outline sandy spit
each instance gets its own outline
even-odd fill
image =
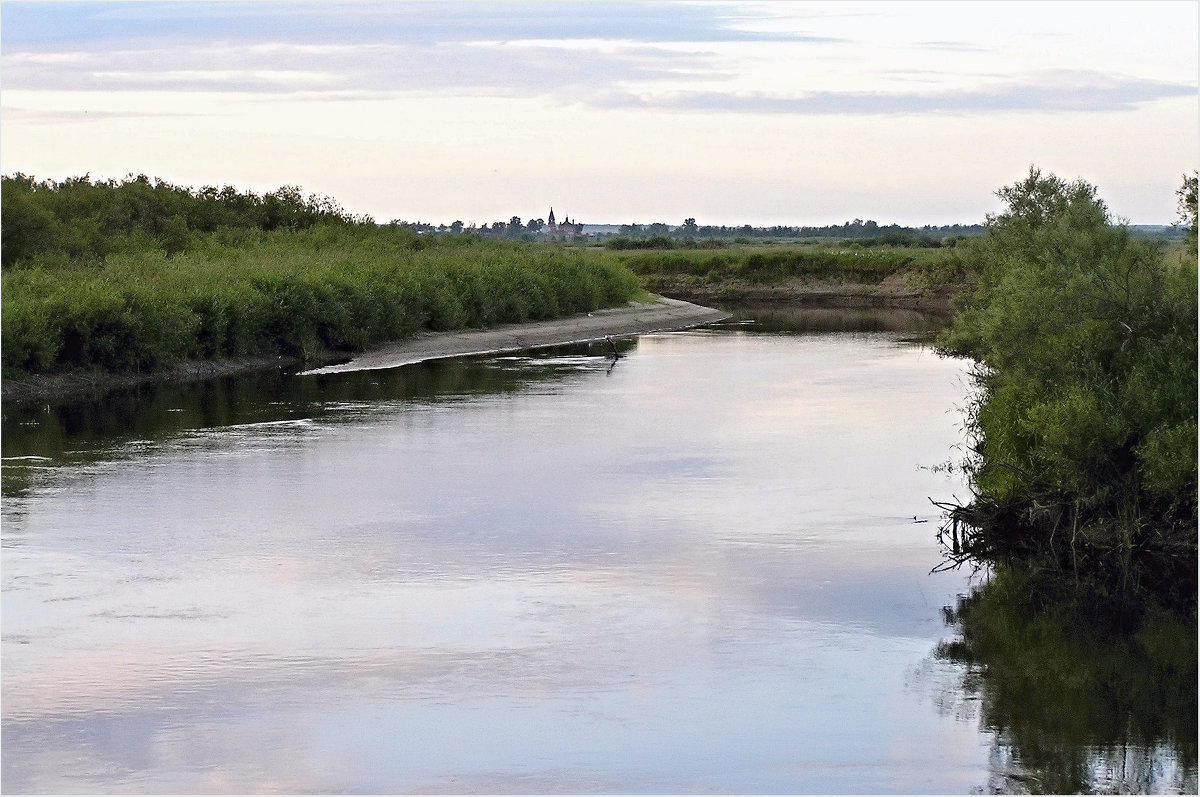
[[[631,302],[626,305],[563,318],[536,322],[504,325],[497,328],[436,333],[424,332],[410,338],[372,346],[346,363],[329,365],[305,371],[301,375],[326,374],[391,368],[435,359],[506,352],[547,346],[586,342],[663,331],[686,329],[729,318],[729,314],[723,311],[669,298],[660,297],[648,302]]]

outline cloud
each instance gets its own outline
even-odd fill
[[[1132,110],[1155,100],[1196,95],[1197,86],[1093,72],[1052,71],[985,87],[909,93],[833,91],[814,92],[793,96],[759,93],[679,92],[660,96],[639,96],[630,92],[614,92],[597,100],[608,107],[642,107],[666,110],[743,113],[825,115],[890,115],[967,114],[1001,112],[1091,112]]]
[[[599,38],[637,42],[830,41],[827,37],[816,37],[794,32],[749,31],[738,26],[765,14],[753,15],[733,4],[695,4],[659,2],[519,2],[497,3],[399,2],[361,2],[332,4],[321,2],[146,2],[134,3],[6,2],[0,41],[6,51],[24,51],[66,46],[77,48],[127,46],[136,42],[184,42],[223,41],[237,44],[255,41],[369,43],[414,43]]]
[[[130,111],[53,110],[35,109],[15,107],[5,109],[4,113],[7,120],[20,122],[62,124],[83,123],[104,120],[129,120],[153,118],[182,118],[199,116],[200,114],[178,112],[148,111],[144,110]]]
[[[915,46],[925,49],[932,49],[949,51],[981,53],[988,52],[988,48],[983,47],[972,43],[956,41],[927,41],[920,42]]]
[[[450,90],[466,93],[527,96],[567,89],[573,93],[594,91],[629,82],[720,77],[719,68],[710,55],[673,52],[644,44],[599,49],[447,42],[426,44],[328,45],[265,44],[244,46],[218,45],[180,50],[155,49],[41,54],[21,53],[4,56],[5,87],[10,90],[123,91],[154,90],[280,93],[321,92],[428,92]]]

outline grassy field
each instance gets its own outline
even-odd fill
[[[868,249],[824,244],[791,246],[735,245],[719,249],[610,251],[602,248],[489,240],[471,236],[426,237],[404,229],[372,226],[315,226],[301,231],[230,229],[194,237],[188,250],[171,254],[156,248],[140,248],[87,259],[36,257],[4,271],[2,293],[3,369],[10,377],[90,367],[119,372],[152,370],[183,360],[279,354],[307,358],[327,350],[357,350],[377,341],[406,337],[422,329],[449,330],[549,318],[623,303],[644,291],[674,295],[702,288],[715,295],[732,285],[779,286],[796,277],[870,285],[899,273],[911,287],[932,287],[962,280],[962,264],[954,249]]]
[[[18,378],[87,368],[121,373],[152,371],[181,361],[282,354],[307,359],[328,351],[359,350],[372,343],[409,336],[422,329],[440,331],[550,318],[620,304],[645,292],[691,296],[700,287],[713,297],[732,286],[780,287],[797,277],[870,286],[899,273],[910,286],[931,287],[962,281],[962,264],[955,249],[869,248],[820,244],[780,246],[737,244],[711,249],[613,251],[602,247],[504,241],[470,236],[421,236],[408,229],[361,225],[318,225],[299,230],[220,229],[211,233],[192,233],[186,250],[169,253],[161,247],[141,246],[89,257],[66,257],[60,252],[34,256],[4,270],[2,292],[3,375]]]

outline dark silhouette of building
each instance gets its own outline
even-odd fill
[[[582,234],[583,224],[571,221],[568,216],[561,222],[556,221],[553,208],[551,208],[546,223],[546,230],[549,235],[554,236],[560,236],[571,238]]]

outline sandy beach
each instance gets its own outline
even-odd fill
[[[488,329],[445,332],[423,332],[414,337],[372,346],[346,363],[329,365],[305,371],[300,375],[311,375],[391,368],[436,359],[522,350],[544,346],[577,343],[663,331],[685,329],[728,318],[729,314],[723,311],[674,299],[660,297],[648,302],[631,302],[627,305],[556,319],[519,324],[511,324]]]

